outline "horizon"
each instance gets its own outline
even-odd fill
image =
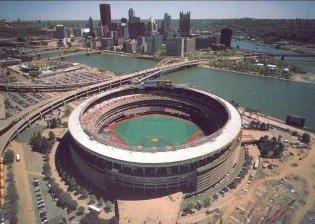
[[[87,20],[90,16],[95,20],[100,20],[99,4],[107,3],[111,5],[111,14],[113,20],[118,20],[123,17],[128,18],[128,8],[134,8],[137,16],[143,20],[147,20],[151,16],[155,19],[159,20],[163,19],[164,13],[170,14],[173,20],[179,19],[179,11],[191,11],[191,20],[212,19],[242,19],[246,18],[257,19],[315,19],[315,9],[312,1],[196,1],[192,2],[184,1],[96,1],[81,1],[77,2],[69,1],[64,2],[56,1],[1,1],[0,6],[2,9],[0,13],[0,19],[11,20],[15,21],[19,18],[23,21],[34,21],[38,20],[47,21],[64,21]]]

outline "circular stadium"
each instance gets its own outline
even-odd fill
[[[85,179],[101,189],[107,191],[120,189],[124,191],[169,193],[178,191],[189,192],[201,192],[218,184],[242,163],[240,159],[240,147],[241,119],[237,110],[228,102],[211,93],[180,85],[175,85],[167,81],[146,81],[143,85],[122,87],[94,96],[78,106],[72,113],[68,123],[70,136],[69,147],[72,161],[76,169]]]

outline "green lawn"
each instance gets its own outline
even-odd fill
[[[37,133],[37,132],[42,133],[46,127],[41,123],[38,125],[34,125],[31,127],[26,129],[18,136],[16,140],[21,143],[22,143],[24,147],[25,157],[27,169],[28,171],[40,173],[42,172],[42,163],[43,161],[42,154],[32,151],[31,147],[29,144],[29,142],[32,136]]]
[[[196,125],[190,122],[181,119],[175,118],[169,116],[157,115],[151,116],[145,116],[130,120],[122,123],[115,127],[114,129],[127,144],[132,146],[136,146],[141,145],[145,147],[149,147],[156,146],[161,147],[168,146],[175,146],[184,144],[192,138],[200,128]]]
[[[32,127],[26,129],[21,133],[19,135],[16,139],[18,142],[25,143],[29,143],[31,137],[38,132],[40,133],[44,132],[43,131],[46,127],[43,122],[41,122],[37,125],[35,124],[31,126]]]

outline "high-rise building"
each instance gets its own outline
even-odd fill
[[[160,48],[162,43],[161,40],[161,36],[157,33],[155,33],[151,35],[146,38],[147,40],[147,52],[153,54],[157,52]]]
[[[143,22],[139,22],[131,23],[129,21],[129,38],[131,39],[135,39],[139,36],[144,36],[145,34],[145,24]]]
[[[128,12],[129,18],[128,24],[129,38],[131,39],[135,39],[139,36],[144,36],[145,32],[145,24],[142,22],[140,22],[140,17],[136,17],[135,14],[135,10],[131,8],[130,8]]]
[[[194,38],[185,38],[184,41],[184,54],[187,55],[187,54],[195,52],[196,39]]]
[[[165,35],[169,32],[171,31],[171,17],[167,12],[166,14],[165,12],[164,17],[162,24],[162,34],[166,34]]]
[[[111,13],[110,4],[100,4],[100,15],[102,26],[105,26],[110,24],[111,22]]]
[[[118,37],[121,38],[125,39],[129,39],[129,37],[128,24],[126,23],[121,22],[119,26]]]
[[[77,37],[82,37],[83,36],[82,27],[74,27],[73,30],[74,36]]]
[[[121,23],[123,24],[127,24],[127,18],[121,18]]]
[[[169,56],[175,56],[184,57],[184,38],[171,38],[166,40],[166,55]]]
[[[114,42],[113,38],[102,38],[101,41],[101,49],[107,50],[111,50],[109,49],[114,46]]]
[[[90,34],[93,38],[96,34],[95,29],[94,22],[91,16],[89,19],[88,26],[90,30]]]
[[[132,21],[135,16],[135,10],[131,8],[130,8],[128,12],[129,20],[129,22],[133,22]]]
[[[147,52],[147,44],[145,40],[145,37],[143,36],[138,36],[137,39],[137,53],[142,53],[140,54],[145,53]]]
[[[137,44],[136,40],[127,40],[124,44],[123,48],[125,52],[130,53],[136,53],[137,48]]]
[[[129,18],[129,23],[133,23],[140,22],[140,17],[136,17],[135,10],[131,8],[130,8],[128,12]]]
[[[226,46],[227,47],[231,47],[232,33],[232,29],[228,28],[223,28],[222,30],[221,28],[220,43]]]
[[[150,36],[157,32],[157,25],[155,21],[152,17],[150,17],[147,24],[146,29],[146,35],[149,36]]]
[[[55,28],[55,32],[53,34],[54,38],[61,40],[62,39],[66,37],[67,37],[67,33],[65,28],[64,25],[56,25]]]
[[[180,12],[180,22],[179,26],[180,36],[183,37],[188,37],[190,34],[191,29],[190,22],[190,12],[184,13],[185,12]]]

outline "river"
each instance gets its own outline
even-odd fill
[[[285,120],[287,114],[293,114],[302,116],[306,118],[306,126],[314,130],[315,130],[315,85],[311,84],[292,82],[288,81],[241,74],[204,68],[194,68],[192,69],[182,70],[163,77],[163,79],[168,79],[175,83],[187,84],[216,94],[228,100],[233,100],[238,103],[243,107],[251,108],[263,113]]]
[[[83,54],[74,55],[66,57],[65,58],[70,61],[84,64],[93,67],[101,68],[103,69],[112,71],[116,73],[122,74],[126,74],[131,73],[142,70],[152,67],[158,63],[159,62],[147,59],[141,59],[133,57],[128,56],[124,56],[112,54],[107,54],[103,53],[101,54],[93,54],[89,55]]]

